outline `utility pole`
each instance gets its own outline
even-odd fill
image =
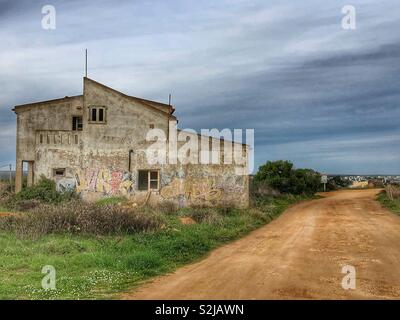
[[[11,186],[12,180],[12,164],[10,164],[9,167],[10,171],[9,172],[9,178],[10,184]]]

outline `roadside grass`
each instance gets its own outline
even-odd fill
[[[400,198],[394,199],[390,199],[384,190],[383,192],[379,193],[377,197],[378,201],[386,208],[390,210],[395,213],[400,215]]]
[[[252,208],[246,209],[221,208],[217,209],[198,208],[178,210],[175,214],[165,215],[165,224],[160,230],[149,232],[141,232],[129,235],[107,236],[72,234],[53,234],[41,236],[37,239],[21,238],[10,232],[0,232],[0,299],[105,299],[117,297],[120,293],[133,288],[148,278],[170,272],[187,263],[195,261],[203,257],[213,249],[221,245],[238,238],[271,221],[292,204],[311,197],[301,196],[282,196],[277,198],[269,197],[256,200]],[[56,290],[45,290],[41,288],[41,281],[45,275],[40,272],[45,265],[53,265],[56,270]],[[179,217],[190,216],[199,223],[187,225],[181,223]]]

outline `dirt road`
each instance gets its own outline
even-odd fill
[[[354,190],[327,193],[325,198],[299,204],[289,209],[276,220],[239,240],[215,250],[204,260],[181,268],[174,273],[157,279],[138,288],[135,292],[124,295],[124,299],[354,299],[377,298],[400,298],[400,218],[384,209],[374,200],[377,190]],[[341,285],[344,276],[341,272],[344,265],[354,266],[356,271],[356,289],[344,290]]]

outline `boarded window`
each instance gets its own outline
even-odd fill
[[[157,170],[139,170],[139,178],[138,189],[143,191],[152,190],[158,190],[159,188],[159,171]]]
[[[75,131],[82,131],[83,127],[83,123],[82,118],[81,116],[73,116],[72,119],[72,130]]]

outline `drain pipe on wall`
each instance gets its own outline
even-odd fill
[[[129,158],[128,156],[129,160],[128,167],[128,172],[131,172],[131,156],[134,151],[131,149],[129,151]]]

